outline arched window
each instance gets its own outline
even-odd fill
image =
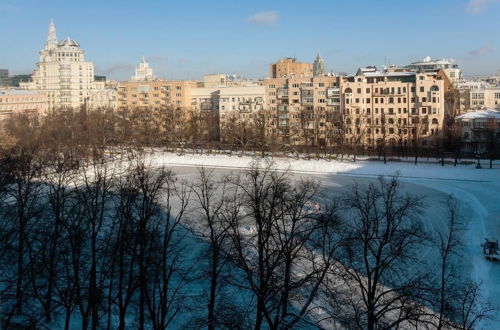
[[[344,92],[347,93],[352,93],[352,89],[350,88],[346,88]]]
[[[437,85],[433,85],[430,90],[432,92],[434,92],[439,91],[439,87]]]
[[[433,118],[431,122],[432,124],[436,124],[437,125],[438,124],[438,120],[435,118]]]

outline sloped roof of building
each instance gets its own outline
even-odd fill
[[[481,109],[483,110],[472,111],[458,116],[457,119],[500,119],[500,111],[499,111],[492,109]]]
[[[80,47],[80,46],[76,41],[71,39],[68,37],[69,38],[62,40],[64,41],[59,42],[58,45],[60,47],[68,46],[73,47]]]

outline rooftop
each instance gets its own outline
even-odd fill
[[[499,111],[492,109],[481,109],[483,110],[472,111],[458,116],[457,119],[500,119],[500,111]]]
[[[422,60],[411,63],[411,65],[416,65],[435,64],[454,64],[454,60],[450,59],[447,59],[433,60],[429,55]]]
[[[0,95],[38,95],[42,94],[41,92],[37,91],[32,91],[17,89],[0,89]]]

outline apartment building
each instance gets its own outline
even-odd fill
[[[500,143],[500,111],[493,109],[483,109],[481,110],[471,111],[456,117],[456,121],[460,130],[461,138],[463,145],[463,151],[471,153],[479,153],[479,154],[488,152],[492,142],[497,144]]]
[[[105,89],[99,90],[91,92],[88,98],[86,105],[87,109],[93,110],[96,109],[117,109],[117,99],[118,93],[116,89],[112,88],[107,88]]]
[[[150,81],[131,81],[121,82],[118,84],[117,107],[120,109],[134,109],[139,108],[157,110],[168,107],[181,108],[186,108],[191,106],[190,101],[190,97],[191,89],[196,87],[196,82],[192,81],[178,81],[156,80]]]
[[[336,137],[340,120],[341,109],[340,78],[335,76],[326,76],[314,77],[297,77],[268,79],[264,81],[265,93],[265,108],[268,114],[267,134],[272,141],[290,145],[331,145]]]
[[[341,87],[343,123],[346,143],[358,144],[374,148],[384,145],[401,146],[416,142],[426,145],[433,139],[442,135],[445,124],[445,116],[444,95],[445,83],[442,77],[435,73],[424,73],[410,72],[403,69],[393,68],[380,71],[373,67],[358,70],[356,75],[342,78]]]
[[[259,117],[264,109],[265,101],[265,86],[248,86],[246,87],[233,87],[223,88],[220,90],[219,103],[219,123],[220,135],[223,139],[228,136],[227,131],[231,126],[235,127],[239,130],[247,125],[254,127],[258,125]],[[240,134],[240,132],[235,133]]]
[[[460,89],[461,104],[462,110],[467,110],[475,108],[484,108],[496,109],[500,110],[500,86],[493,86],[484,82],[479,82],[475,83],[471,83],[462,85]]]
[[[18,89],[0,89],[0,121],[7,118],[12,115],[21,113],[30,114],[38,114],[43,115],[47,113],[48,109],[48,100],[46,94],[42,92],[20,90]]]
[[[64,108],[77,108],[84,105],[91,93],[96,90],[104,89],[105,82],[101,81],[95,81],[94,74],[94,66],[92,62],[85,61],[84,52],[76,41],[68,38],[59,42],[57,39],[55,27],[52,21],[49,27],[48,37],[44,49],[40,51],[39,61],[36,68],[33,72],[30,82],[21,82],[20,87],[27,90],[42,91],[47,95],[49,102],[49,109]]]
[[[227,131],[230,127],[242,126],[246,123],[251,123],[258,112],[263,110],[264,106],[264,93],[265,91],[263,86],[238,86],[240,87],[204,88],[195,88],[191,89],[191,108],[206,120],[208,119],[212,126],[208,133],[211,139],[220,139],[226,143]]]
[[[313,76],[313,63],[300,62],[293,58],[284,58],[279,60],[275,63],[270,64],[270,78],[279,78],[296,76],[297,77],[308,77]]]

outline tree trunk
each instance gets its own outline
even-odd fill
[[[217,285],[218,262],[219,254],[216,247],[215,251],[212,250],[213,256],[212,254],[211,267],[211,275],[210,294],[208,308],[208,329],[213,330],[216,328],[215,315],[215,305]]]

